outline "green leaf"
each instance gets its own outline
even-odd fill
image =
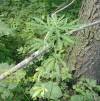
[[[67,66],[64,60],[63,59],[58,57],[58,58],[62,65],[66,68]]]
[[[57,49],[60,50],[63,48],[63,43],[61,39],[59,38],[58,37],[57,44]]]
[[[17,87],[18,83],[19,82],[9,82],[8,89],[15,89],[13,88]]]
[[[45,69],[45,71],[49,72],[54,70],[54,66],[55,58],[50,57],[50,58],[45,61],[44,62],[43,66]]]
[[[53,99],[57,99],[61,97],[62,96],[62,92],[60,88],[57,84],[50,81],[50,83],[49,81],[46,85],[47,91],[45,94],[45,97],[48,98]]]
[[[76,96],[72,96],[70,101],[84,101],[83,98],[83,96],[79,95],[74,95]]]
[[[42,89],[39,89],[37,90],[33,93],[32,98],[36,97],[40,94],[41,90]]]
[[[39,18],[35,17],[33,17],[35,20],[36,21],[44,25],[46,24]]]
[[[62,36],[62,37],[64,40],[65,41],[71,44],[74,44],[75,42],[76,41],[72,40],[71,36],[65,35],[67,36]]]
[[[39,83],[37,83],[32,87],[30,91],[30,96],[31,94],[32,98],[39,97],[41,97],[41,93],[45,88],[44,89],[45,83],[37,82]]]
[[[8,25],[3,22],[0,22],[0,37],[4,35],[7,35],[12,34],[12,30],[10,29]]]

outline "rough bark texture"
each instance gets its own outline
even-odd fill
[[[71,49],[69,53],[65,58],[66,62],[67,60],[68,65],[71,70],[76,70],[75,75],[77,77],[87,77],[91,79],[95,79],[99,81],[100,81],[100,24],[95,26],[94,26],[84,30],[78,33],[77,32],[78,39],[76,40],[80,42],[80,45],[74,45]],[[79,18],[79,24],[87,24],[95,21],[100,20],[100,0],[83,0],[82,6],[80,11]]]

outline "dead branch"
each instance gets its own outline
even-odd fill
[[[25,67],[26,66],[33,60],[45,52],[49,47],[48,46],[44,47],[41,51],[36,51],[36,52],[32,54],[24,60],[22,61],[18,64],[7,71],[0,75],[0,81],[7,77],[18,70]]]

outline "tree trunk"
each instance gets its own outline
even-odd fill
[[[68,67],[71,69],[69,70],[74,70],[76,71],[75,74],[76,77],[86,77],[90,79],[94,79],[100,81],[100,24],[96,25],[92,27],[88,28],[77,33],[76,36],[78,36],[78,37],[77,41],[81,44],[79,45],[74,45],[70,50],[69,54],[66,56],[65,57],[66,63],[67,61]],[[79,16],[79,22],[77,23],[82,24],[87,24],[95,21],[100,20],[100,0],[83,0],[82,5]]]

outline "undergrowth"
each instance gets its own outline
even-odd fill
[[[69,0],[54,0],[56,1],[48,0],[12,0],[14,1],[10,0],[4,1],[6,0],[1,0],[2,6],[0,3],[0,64],[0,74],[5,71],[6,71],[14,65],[16,64],[34,52],[42,49],[44,45],[49,45],[50,49],[45,52],[42,56],[38,57],[35,61],[30,63],[27,67],[19,71],[18,71],[1,82],[0,83],[0,99],[6,101],[14,101],[12,100],[21,101],[67,101],[65,100],[72,101],[95,101],[95,97],[97,101],[98,101],[99,97],[100,90],[100,86],[96,84],[96,81],[92,80],[85,79],[81,79],[77,81],[75,81],[73,75],[69,70],[66,63],[65,63],[63,59],[64,55],[68,52],[68,48],[73,44],[79,43],[75,41],[76,37],[75,36],[71,36],[69,32],[75,29],[77,29],[81,26],[76,24],[77,22],[79,10],[81,6],[81,2],[80,0],[76,0],[76,2],[70,7],[60,13],[55,17],[55,21],[51,18],[50,14],[53,13],[56,8],[60,8],[59,4],[60,5],[63,4],[62,6],[71,1]],[[49,32],[48,36],[47,36],[46,40],[44,40],[45,36]]]

